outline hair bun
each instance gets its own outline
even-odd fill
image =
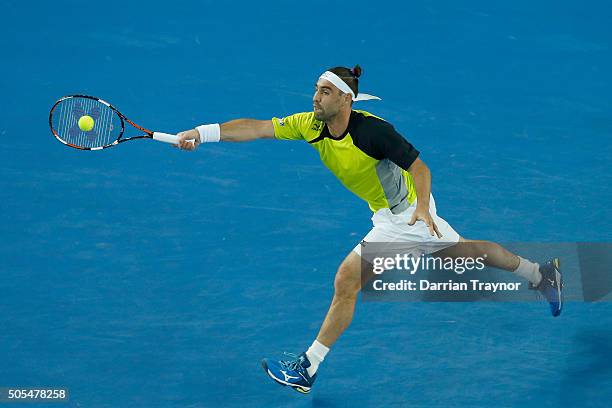
[[[354,68],[351,69],[351,72],[355,78],[359,78],[362,74],[362,69],[359,65],[355,65]]]

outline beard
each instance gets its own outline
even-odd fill
[[[314,112],[315,119],[319,121],[327,121],[333,117],[333,115],[328,114],[327,111],[326,111],[321,108],[320,108],[316,110],[313,110]]]

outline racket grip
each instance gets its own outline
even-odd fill
[[[171,134],[164,133],[160,132],[154,132],[153,135],[153,139],[161,142],[173,144],[178,144],[178,136]]]

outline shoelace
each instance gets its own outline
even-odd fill
[[[284,352],[283,354],[292,358],[294,359],[292,360],[281,360],[280,362],[283,367],[292,370],[297,370],[298,368],[303,369],[301,365],[301,361],[298,356],[292,353]]]
[[[535,290],[536,296],[536,298],[540,300],[545,299],[543,300],[548,300],[545,294],[540,291],[536,286],[530,286],[530,289]],[[547,290],[554,289],[554,287],[548,282],[549,278],[549,276],[542,276],[542,281],[544,282],[544,278],[548,280],[545,282],[548,286]],[[561,289],[564,289],[565,285],[565,281],[561,281],[560,284]]]

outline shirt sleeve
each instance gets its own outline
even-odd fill
[[[386,129],[383,133],[381,148],[383,149],[383,155],[401,168],[407,170],[418,157],[420,152],[400,134],[395,129],[391,124],[386,123]]]
[[[275,117],[271,119],[273,124],[275,137],[282,140],[304,140],[304,135],[309,128],[312,121],[311,114],[304,112],[306,113],[298,113],[282,118]]]
[[[420,152],[400,134],[395,129],[391,124],[377,117],[370,116],[365,118],[360,125],[361,130],[357,136],[358,147],[371,156],[379,160],[388,159],[406,171],[417,158]]]

